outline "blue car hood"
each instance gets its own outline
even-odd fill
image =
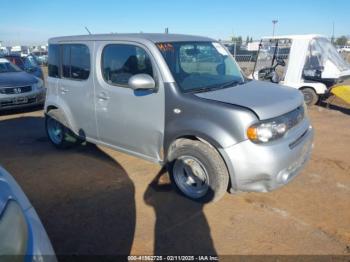
[[[9,200],[9,199],[13,199],[17,201],[20,205],[24,211],[30,208],[31,206],[30,202],[29,201],[20,187],[11,175],[4,169],[0,166],[0,218],[1,216],[2,211],[3,212],[6,205]]]
[[[273,118],[282,115],[291,111],[302,105],[304,100],[301,92],[296,89],[267,82],[257,81],[249,81],[247,83],[223,89],[200,93],[194,94],[198,97],[202,98],[240,106],[248,108],[255,112],[261,121],[262,120]]]
[[[19,72],[14,72],[4,73],[0,73],[0,87],[23,86],[30,85],[31,85],[38,82],[36,81],[38,81],[34,76],[23,71]]]

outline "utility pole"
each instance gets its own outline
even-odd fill
[[[275,34],[275,27],[278,22],[278,20],[272,20],[273,28],[273,32],[272,36],[276,35]]]
[[[335,24],[333,20],[332,29],[332,36],[331,41],[334,45],[335,39]]]

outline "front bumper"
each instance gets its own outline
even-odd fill
[[[24,93],[13,95],[0,95],[0,110],[12,109],[25,107],[44,104],[45,100],[46,89],[44,88],[39,89],[41,90],[31,91],[33,92]]]
[[[231,191],[262,192],[267,192],[278,188],[290,182],[294,177],[298,175],[310,157],[313,145],[314,132],[307,117],[303,122],[288,132],[284,138],[267,144],[256,144],[248,140],[244,141],[229,148],[221,149],[221,153],[225,160],[229,170],[231,181]]]

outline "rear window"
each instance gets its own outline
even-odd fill
[[[51,77],[59,78],[59,55],[60,57],[59,45],[49,45],[48,52],[49,52],[48,61],[48,75]]]

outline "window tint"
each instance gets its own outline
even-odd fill
[[[70,61],[70,45],[63,45],[61,51],[62,49],[62,76],[65,78],[71,78]]]
[[[6,57],[8,61],[9,59],[9,61],[14,64],[23,70],[24,70],[24,64],[21,58],[17,57]]]
[[[118,85],[127,86],[129,80],[133,75],[140,74],[147,74],[153,77],[153,73],[152,64],[150,59],[146,51],[139,47],[131,45],[117,44],[112,44],[114,45],[109,45],[104,48],[102,56],[102,70],[103,76],[106,82],[110,84],[114,84]]]
[[[59,45],[49,45],[49,49],[48,64],[48,74],[50,77],[54,77],[58,78],[59,76]]]
[[[217,89],[229,87],[234,85],[234,83],[243,83],[244,79],[238,66],[227,50],[220,44],[216,42],[177,42],[171,43],[158,43],[157,45],[166,61],[171,72],[181,90],[185,92],[199,92],[204,90]]]
[[[83,80],[87,79],[89,77],[90,69],[90,55],[88,47],[84,45],[80,44],[71,44],[67,45],[62,45],[62,71],[63,77],[68,78]]]

